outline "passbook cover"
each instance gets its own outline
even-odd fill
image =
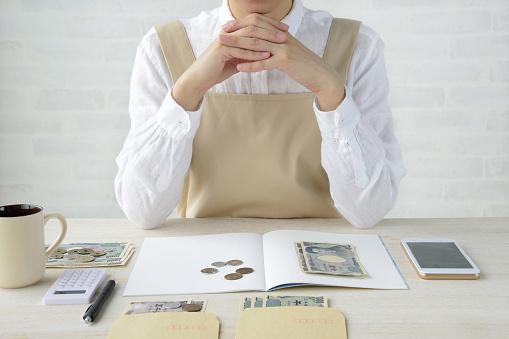
[[[192,313],[188,312],[174,313],[163,313],[150,313],[130,315],[122,315],[117,319],[110,330],[108,339],[117,339],[142,338],[146,339],[157,338],[208,339],[217,339],[219,336],[219,322],[216,316],[211,313]]]
[[[239,318],[236,335],[236,339],[254,339],[267,338],[290,339],[308,339],[312,338],[329,339],[347,339],[347,335],[345,319],[342,313],[337,308],[309,307],[281,307],[279,308],[259,308],[249,309],[242,312]]]

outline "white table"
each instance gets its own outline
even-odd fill
[[[509,338],[509,218],[481,218],[477,219],[389,219],[368,230],[357,230],[341,219],[299,219],[281,220],[259,219],[169,219],[161,228],[153,230],[141,230],[126,220],[110,219],[68,219],[68,232],[64,242],[105,242],[128,241],[135,245],[135,253],[126,266],[108,268],[109,275],[117,280],[117,287],[98,318],[93,324],[86,325],[81,318],[88,305],[68,305],[46,306],[42,304],[42,297],[62,272],[58,269],[47,269],[44,278],[35,285],[19,289],[0,289],[0,338],[105,338],[114,322],[131,301],[173,300],[192,297],[188,295],[175,296],[121,297],[145,237],[174,236],[185,236],[237,232],[264,233],[278,229],[307,230],[325,232],[361,234],[380,234],[409,286],[410,290],[380,290],[316,287],[302,287],[278,290],[276,294],[324,294],[328,296],[329,306],[338,308],[346,316],[348,338]],[[481,270],[481,278],[477,280],[421,280],[414,271],[398,242],[404,237],[448,237],[456,239]],[[240,302],[243,296],[264,294],[261,292],[193,295],[193,299],[208,299],[207,312],[215,313],[220,322],[220,339],[234,338],[240,309]],[[52,221],[47,225],[46,238],[48,244],[56,237],[58,225]]]

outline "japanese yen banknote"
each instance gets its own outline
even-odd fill
[[[300,242],[294,242],[300,268],[303,273],[317,273],[333,275],[366,276],[368,274],[361,263],[353,245],[349,244],[323,243],[302,241]]]

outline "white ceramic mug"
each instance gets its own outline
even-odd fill
[[[17,288],[31,285],[39,281],[44,275],[47,261],[49,257],[53,252],[61,243],[65,236],[67,229],[66,219],[61,215],[57,213],[52,213],[44,214],[42,207],[36,205],[24,204],[0,206],[0,288]],[[47,250],[45,249],[44,230],[44,226],[50,218],[56,218],[60,221],[61,229],[57,238]]]

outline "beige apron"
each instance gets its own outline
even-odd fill
[[[177,207],[178,217],[239,217],[294,218],[312,217],[331,218],[341,217],[334,204],[330,194],[330,187],[327,175],[321,164],[321,136],[313,108],[314,93],[271,95],[250,95],[207,92],[204,99],[204,105],[199,128],[193,142],[193,153],[181,200]],[[174,83],[193,62],[195,58],[184,28],[179,20],[155,26],[172,79]],[[345,80],[356,43],[360,22],[344,19],[334,19],[323,59],[336,68]]]

